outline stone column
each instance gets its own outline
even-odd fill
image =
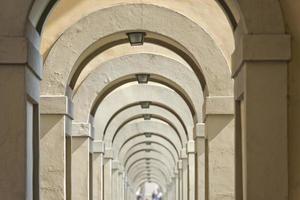
[[[234,161],[235,157],[234,152],[234,104],[233,97],[206,97],[204,106],[205,112],[205,130],[207,135],[208,141],[208,149],[207,153],[209,158],[208,159],[208,189],[209,187],[208,195],[210,200],[216,200],[221,197],[225,197],[229,200],[229,199],[234,200]]]
[[[119,179],[118,177],[119,183],[118,182],[119,191],[118,200],[124,200],[124,169],[120,164],[119,168],[120,166],[119,171]]]
[[[112,200],[113,196],[112,195],[113,190],[112,189],[113,185],[112,184],[112,168],[113,162],[112,164],[113,157],[113,153],[112,149],[105,149],[104,162],[104,182],[103,186],[104,196],[104,200]]]
[[[124,182],[125,180],[124,185],[124,196],[125,200],[128,200],[128,186],[129,188],[128,183],[128,179],[126,175],[126,173],[124,178],[125,178]]]
[[[0,189],[1,199],[19,200],[27,198],[39,198],[39,180],[38,176],[39,148],[39,99],[40,93],[39,88],[42,72],[42,59],[39,53],[40,36],[31,25],[27,25],[28,33],[25,37],[20,35],[16,36],[11,35],[7,36],[4,35],[0,36],[0,90],[1,94],[0,113],[0,123],[1,127],[0,132],[0,178]]]
[[[72,130],[72,200],[89,200],[89,196],[90,194],[89,190],[90,176],[90,145],[91,129],[91,125],[86,123],[73,123]]]
[[[206,197],[207,193],[206,191],[207,189],[207,185],[206,187],[207,182],[207,178],[206,173],[207,169],[206,154],[206,147],[205,128],[205,124],[201,123],[199,123],[195,125],[194,131],[194,135],[196,156],[196,199],[199,200],[205,200],[208,198]]]
[[[175,175],[175,200],[180,200],[180,181],[179,174],[179,170],[176,169],[174,173]]]
[[[118,200],[119,196],[119,167],[120,164],[118,160],[113,160],[112,163],[112,200]]]
[[[66,168],[67,164],[67,160],[66,157],[72,155],[67,155],[66,146],[66,138],[68,134],[71,135],[72,104],[68,97],[64,96],[42,96],[41,99],[40,109],[41,114],[40,117],[41,121],[40,140],[40,178],[41,182],[40,187],[41,199],[50,200],[62,200],[66,199],[67,193],[66,189],[70,183],[67,183],[67,172]]]
[[[179,200],[183,200],[183,164],[182,160],[179,160],[178,163],[178,168],[179,184]]]
[[[93,188],[93,200],[103,200],[103,165],[104,149],[105,149],[103,141],[95,141],[94,139],[93,144],[93,161],[92,159],[93,167],[93,178],[92,176],[93,182],[92,180],[93,184],[92,186]]]
[[[237,152],[239,156],[237,163],[237,186],[242,186],[237,188],[237,199],[258,200],[268,199],[277,200],[287,199],[288,194],[287,141],[287,63],[291,57],[290,35],[281,34],[242,34],[242,29],[239,25],[235,33],[237,46],[232,58],[232,71],[235,82],[235,91],[236,109],[239,116],[236,121],[237,125],[236,135],[238,142],[237,144],[239,148]]]
[[[188,168],[188,158],[186,153],[187,153],[185,148],[181,150],[183,151],[181,153],[182,167],[182,199],[184,200],[188,200],[189,195],[189,191],[188,184],[189,186],[188,175],[189,177]]]
[[[176,195],[177,197],[176,190],[176,176],[172,177],[172,200],[176,200]]]
[[[192,139],[190,142],[189,140],[187,145],[188,161],[188,166],[189,182],[188,186],[189,196],[189,200],[195,200],[195,192],[196,188],[195,186],[196,182],[195,177],[196,177],[195,168],[195,143]]]

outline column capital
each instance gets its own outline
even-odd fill
[[[184,161],[180,160],[177,162],[178,170],[182,170],[183,168],[183,162]]]
[[[291,59],[291,36],[287,34],[244,34],[238,37],[239,41],[233,54],[232,55],[232,67],[233,65],[232,73],[232,77],[234,77],[238,74],[242,67],[244,62],[251,61],[287,61]]]
[[[38,79],[42,80],[43,68],[43,61],[42,56],[39,51],[40,43],[41,38],[39,34],[31,23],[27,23],[26,30],[26,35],[13,37],[11,36],[0,36],[0,64],[5,63],[5,64],[22,65],[26,65],[35,75]]]
[[[207,114],[208,115],[233,115],[234,113],[234,97],[232,96],[209,96],[205,98],[203,109],[204,121],[206,121]]]
[[[69,97],[65,96],[50,96],[42,95],[40,99],[40,113],[43,114],[47,114],[51,115],[53,114],[62,115],[66,115],[73,119],[73,103]]]
[[[175,167],[174,172],[175,177],[178,176],[179,172],[180,171],[176,168]]]
[[[105,148],[104,158],[109,159],[113,159],[114,156],[112,155],[114,154],[112,149],[110,148],[107,149]]]
[[[94,130],[92,125],[89,123],[83,123],[73,122],[72,125],[72,137],[87,137],[92,138],[93,134],[93,130]]]
[[[189,140],[187,144],[187,154],[195,153],[195,144],[194,140]]]
[[[113,160],[112,163],[112,169],[115,170],[119,170],[119,168],[120,162],[117,160]]]
[[[185,148],[183,148],[180,153],[181,160],[182,159],[187,159],[187,149]]]
[[[195,124],[193,132],[194,132],[194,139],[201,138],[205,139],[206,137],[205,127],[205,123],[199,123]]]
[[[92,143],[92,152],[95,153],[99,153],[104,154],[105,150],[105,143],[102,141],[98,140],[94,140]]]

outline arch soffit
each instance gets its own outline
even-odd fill
[[[139,163],[135,165],[130,172],[130,173],[127,174],[128,177],[133,177],[136,172],[140,170],[146,170],[148,166],[149,168],[150,169],[155,168],[163,172],[167,177],[171,177],[172,176],[172,172],[171,174],[166,167],[160,163],[152,163],[148,165],[147,165],[143,163]]]
[[[142,53],[138,54],[127,55],[110,60],[101,64],[85,78],[73,95],[75,120],[80,121],[86,121],[90,113],[99,105],[106,94],[113,88],[120,83],[126,82],[126,78],[129,81],[135,80],[134,74],[145,73],[151,74],[150,79],[172,87],[174,89],[180,93],[187,103],[197,119],[202,121],[202,112],[203,96],[201,86],[195,74],[178,61],[168,58],[164,56],[146,53]]]
[[[167,160],[167,162],[164,161],[166,161],[165,159],[166,157],[162,155],[158,152],[154,151],[150,151],[149,153],[141,152],[139,152],[130,157],[127,162],[124,166],[125,169],[128,169],[136,161],[145,158],[153,158],[158,159],[163,161],[166,166],[171,170],[169,171],[174,171],[176,164],[171,161]]]
[[[179,159],[179,155],[180,155],[175,146],[175,145],[165,138],[158,135],[152,135],[151,138],[146,138],[144,134],[141,134],[134,137],[128,138],[129,139],[125,141],[120,148],[118,154],[117,152],[118,158],[117,156],[116,160],[122,160],[127,151],[134,146],[141,143],[151,142],[152,143],[158,143],[162,145],[171,152],[175,159]]]
[[[147,162],[148,159],[150,163],[154,162],[152,163],[158,162],[162,164],[166,168],[168,172],[170,172],[171,175],[173,171],[173,169],[161,160],[160,160],[155,156],[151,155],[151,152],[147,154],[140,158],[133,160],[129,161],[133,163],[131,163],[126,166],[124,166],[124,170],[129,174],[131,170],[133,170],[135,165],[140,162],[145,162],[143,163]]]
[[[156,160],[152,160],[148,163],[150,163],[149,166],[158,167],[165,173],[169,176],[173,176],[172,175],[173,172],[169,170],[169,168],[161,161]],[[133,173],[134,175],[135,169],[145,167],[147,166],[144,159],[139,159],[141,160],[136,161],[128,171],[127,170],[127,175],[131,178]]]
[[[170,166],[174,165],[175,167],[176,162],[172,159],[171,155],[165,152],[163,153],[157,149],[147,148],[152,151],[147,152],[144,150],[148,150],[146,149],[142,149],[134,151],[136,152],[131,152],[131,153],[126,159],[125,157],[125,162],[121,164],[124,164],[124,166],[127,166],[128,163],[132,161],[130,160],[136,157],[140,158],[145,155],[148,154],[152,153],[153,156],[154,154],[159,155],[159,158],[163,159],[165,162],[166,160],[169,166]]]
[[[153,175],[157,175],[157,177],[161,177],[162,178],[167,182],[170,180],[169,177],[165,176],[167,175],[163,173],[165,172],[163,172],[158,168],[153,168],[149,171],[148,171],[144,169],[138,169],[134,172],[135,173],[131,175],[133,176],[129,178],[133,181],[134,181],[138,178],[140,177],[148,174]]]
[[[143,30],[150,33],[148,35],[148,40],[159,40],[161,44],[168,43],[189,54],[191,59],[199,66],[206,80],[207,87],[210,95],[215,96],[225,95],[227,96],[232,95],[232,81],[230,77],[230,71],[225,59],[220,50],[209,35],[200,27],[184,16],[168,9],[156,6],[143,4],[133,4],[131,5],[120,5],[100,10],[87,16],[72,26],[60,37],[51,50],[45,62],[45,79],[42,83],[41,90],[43,94],[61,95],[66,93],[69,83],[80,63],[96,49],[109,41],[114,41],[127,39],[124,33],[133,30]],[[185,30],[185,34],[173,30],[173,23],[180,27],[180,29]],[[171,20],[166,23],[162,18],[167,18]],[[62,57],[68,56],[69,60],[63,59]],[[132,12],[132,16],[127,14]],[[99,24],[99,21],[104,22]],[[135,18],[139,16],[142,18]]]
[[[180,132],[185,133],[187,136],[187,132],[184,125],[181,122],[175,115],[166,109],[165,108],[154,105],[150,105],[149,109],[144,109],[139,105],[135,106],[133,106],[121,111],[122,112],[117,112],[118,114],[113,117],[107,125],[104,131],[104,137],[106,134],[111,135],[112,135],[119,129],[120,125],[121,124],[122,124],[133,116],[141,116],[144,114],[150,114],[153,116],[160,116],[165,119],[171,122],[172,122],[173,126]]]
[[[131,142],[129,143],[125,143],[128,144],[121,147],[119,152],[118,153],[118,160],[120,160],[120,162],[124,162],[125,155],[126,155],[128,151],[129,151],[137,146],[145,144],[152,144],[159,145],[167,150],[171,154],[174,161],[178,161],[179,159],[179,158],[176,151],[174,151],[166,140],[160,140],[154,136],[152,136],[151,139],[145,140],[145,138],[140,138],[140,140]],[[141,140],[142,139],[144,140]]]
[[[119,132],[112,144],[112,149],[116,152],[118,152],[121,148],[121,147],[124,143],[126,141],[134,136],[139,135],[144,135],[144,133],[149,132],[153,134],[154,135],[158,135],[164,138],[172,143],[175,147],[178,152],[183,148],[184,148],[181,142],[181,140],[177,135],[175,131],[170,127],[162,122],[149,120],[144,120],[146,121],[141,121],[134,123],[129,124],[123,127]],[[109,149],[109,143],[106,143]]]
[[[182,120],[189,124],[185,124],[187,129],[189,138],[193,138],[192,128],[194,123],[193,118],[190,112],[188,107],[179,95],[173,91],[167,88],[161,86],[146,84],[136,84],[134,85],[127,85],[123,87],[116,90],[106,97],[99,106],[95,115],[94,122],[95,122],[96,138],[102,140],[103,140],[103,134],[107,123],[111,120],[112,116],[123,108],[137,102],[148,101],[153,102],[157,102],[161,105],[165,105],[165,107],[170,107]],[[115,101],[119,99],[122,99],[122,101]]]
[[[144,114],[140,114],[142,115],[134,115],[121,124],[120,125],[117,129],[111,136],[107,135],[104,136],[104,141],[108,143],[113,142],[115,138],[118,134],[121,129],[128,124],[130,124],[141,121],[145,121],[144,116]],[[157,115],[153,114],[151,114],[151,119],[150,121],[160,122],[167,125],[174,130],[174,131],[181,140],[181,144],[183,145],[188,141],[187,134],[186,136],[184,132],[179,133],[178,129],[172,124],[169,120]]]
[[[142,173],[136,175],[136,176],[133,180],[132,182],[134,183],[138,183],[142,180],[146,178],[147,179],[151,177],[153,177],[159,180],[160,179],[162,181],[163,185],[167,185],[169,182],[169,180],[161,177],[165,177],[161,174],[162,173],[158,171],[154,171],[154,172],[149,174],[149,177],[147,173],[143,172],[140,172]]]
[[[145,144],[138,145],[134,147],[128,151],[124,158],[124,163],[122,164],[126,165],[126,164],[130,158],[134,155],[138,153],[142,153],[146,154],[146,152],[144,151],[149,150],[158,153],[159,153],[164,157],[170,162],[173,162],[175,166],[176,165],[176,161],[173,157],[171,153],[166,149],[164,148],[160,145],[155,144],[149,145],[149,146],[144,143]]]

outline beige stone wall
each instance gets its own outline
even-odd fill
[[[300,147],[299,142],[300,144],[300,125],[299,121],[300,117],[300,102],[299,104],[300,96],[300,55],[300,25],[299,27],[300,16],[299,12],[300,8],[300,1],[290,0],[280,0],[281,4],[284,14],[286,24],[287,32],[292,35],[292,59],[288,66],[288,80],[289,82],[288,87],[289,91],[288,96],[289,101],[288,104],[288,136],[289,168],[289,200],[296,200],[300,199],[300,172],[299,174],[300,166],[300,156],[299,158]]]

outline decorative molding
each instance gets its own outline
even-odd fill
[[[63,115],[67,115],[71,118],[73,119],[73,104],[71,100],[66,96],[41,96],[40,103],[40,113],[43,114],[55,115],[59,114]]]
[[[183,168],[183,161],[181,160],[179,160],[177,164],[178,168],[178,170],[182,170]]]
[[[27,65],[30,70],[34,73],[39,80],[43,79],[42,78],[43,70],[43,59],[39,51],[40,45],[40,37],[36,30],[29,21],[26,27],[26,36],[13,37],[5,36],[0,36],[0,64],[17,65]]]
[[[72,137],[88,137],[92,138],[92,133],[93,129],[91,124],[87,123],[77,123],[73,122],[72,125]]]
[[[180,153],[181,160],[182,159],[187,159],[187,149],[185,148],[183,148]]]
[[[112,163],[112,170],[119,170],[120,162],[117,160],[113,160]]]
[[[234,97],[232,96],[209,96],[205,98],[205,101],[203,107],[203,112],[204,112],[203,116],[212,115],[233,115],[234,113]]]
[[[193,140],[189,140],[191,141],[188,141],[187,146],[187,154],[195,153],[195,142]]]
[[[104,158],[109,159],[113,159],[114,155],[113,157],[114,154],[112,149],[110,147],[109,149],[105,149]]]
[[[92,143],[92,152],[95,153],[100,153],[104,154],[105,150],[105,143],[102,141],[98,141],[94,140]]]
[[[205,139],[206,137],[205,127],[205,123],[198,123],[196,124],[195,124],[193,132],[194,132],[194,139],[198,138],[202,138]]]
[[[260,34],[252,35],[243,35],[239,40],[238,45],[232,55],[232,77],[236,77],[242,67],[244,62],[271,61],[289,61],[291,58],[291,36],[287,34]]]

